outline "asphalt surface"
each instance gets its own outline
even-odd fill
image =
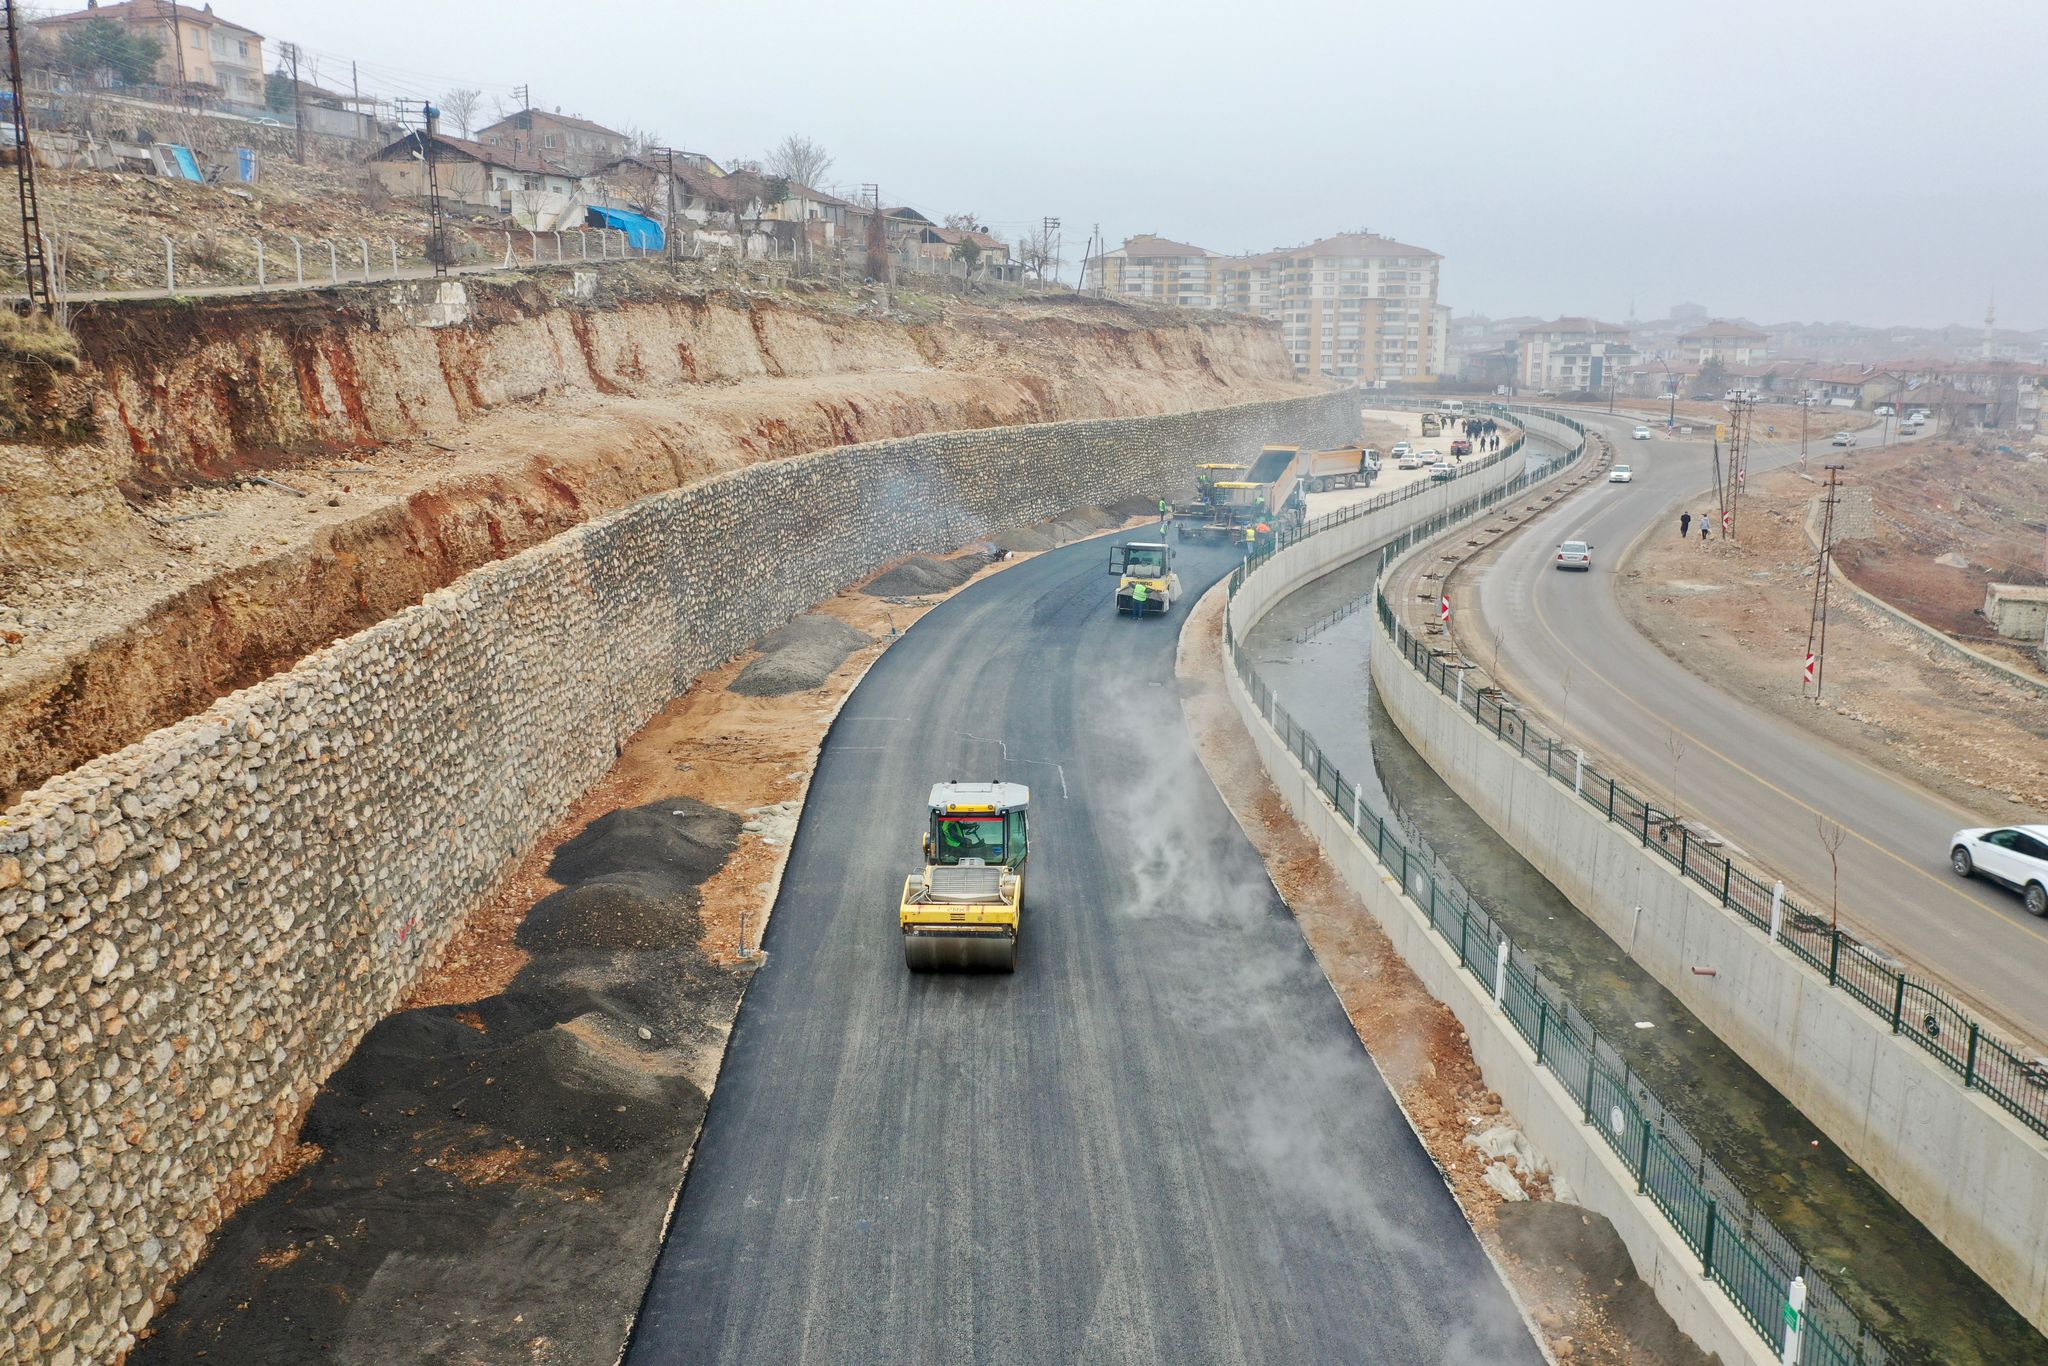
[[[1600,485],[1540,515],[1477,568],[1475,613],[1459,631],[1467,643],[1500,637],[1497,669],[1511,689],[1553,717],[1564,715],[1577,738],[1647,777],[1653,797],[1669,798],[1672,764],[1669,736],[1680,736],[1679,805],[1803,892],[1806,905],[1826,909],[1831,879],[1828,857],[1815,832],[1818,812],[1849,832],[1840,857],[1840,896],[1844,919],[2037,1042],[2048,1042],[2048,924],[2029,916],[2017,897],[1988,883],[1958,879],[1946,868],[1951,835],[1957,828],[2011,822],[2016,810],[1967,810],[1714,686],[1664,654],[1625,619],[1614,591],[1613,572],[1639,535],[1677,535],[1676,514],[1710,507],[1711,447],[1699,441],[1632,440],[1633,418],[1579,414],[1609,433],[1619,462],[1633,465],[1633,483]],[[1560,573],[1552,568],[1556,544],[1565,539],[1588,539],[1595,547],[1592,573]],[[1755,447],[1750,464],[1757,471],[1797,462],[1797,440]],[[1817,473],[1833,448],[1814,439],[1809,465]],[[1797,686],[1799,660],[1785,660],[1787,687]]]
[[[1181,719],[1171,661],[1185,602],[1163,621],[1116,617],[1105,540],[1076,544],[986,579],[928,615],[884,656],[853,695],[826,743],[764,947],[770,956],[746,998],[683,1195],[628,1355],[631,1362],[1372,1362],[1533,1366],[1542,1359],[1491,1265],[1360,1044],[1257,857],[1200,767]],[[894,911],[904,874],[915,866],[930,783],[996,777],[1032,786],[1031,848],[1020,969],[1012,976],[914,976],[904,969]],[[1191,602],[1233,562],[1228,550],[1186,547],[1178,565]]]

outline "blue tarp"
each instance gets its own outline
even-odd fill
[[[634,248],[650,251],[664,251],[665,241],[663,226],[657,221],[644,215],[614,208],[591,206],[586,210],[589,226],[625,232],[629,243]]]
[[[186,179],[203,183],[204,177],[199,168],[193,151],[187,147],[168,143],[168,148],[176,165]]]

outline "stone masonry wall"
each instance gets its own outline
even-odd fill
[[[0,1361],[89,1362],[117,1358],[290,1134],[316,1087],[409,987],[517,856],[613,763],[619,744],[699,675],[814,603],[909,553],[940,551],[1085,504],[1188,490],[1196,460],[1252,451],[1267,441],[1334,446],[1359,435],[1356,396],[1332,394],[1207,411],[940,434],[842,448],[762,466],[643,501],[464,578],[399,614],[130,747],[51,781],[0,819]]]

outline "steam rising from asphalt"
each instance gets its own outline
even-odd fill
[[[1499,1292],[1460,1298],[1455,1308],[1433,1306],[1432,1297],[1495,1275],[1468,1233],[1451,1239],[1430,1236],[1450,1200],[1439,1175],[1387,1094],[1259,857],[1239,830],[1194,754],[1173,692],[1146,689],[1144,705],[1133,706],[1131,692],[1106,686],[1083,714],[1120,718],[1119,734],[1094,771],[1117,774],[1118,833],[1109,842],[1131,852],[1114,900],[1146,945],[1152,1004],[1182,1030],[1227,1044],[1217,1056],[1261,1059],[1190,1100],[1211,1132],[1208,1145],[1275,1208],[1283,1244],[1264,1249],[1274,1264],[1273,1287],[1286,1294],[1288,1267],[1308,1255],[1352,1260],[1361,1278],[1397,1275],[1415,1285],[1406,1331],[1390,1334],[1417,1344],[1442,1341],[1434,1361],[1497,1363],[1530,1355],[1527,1331]]]

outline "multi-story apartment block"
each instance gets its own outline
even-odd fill
[[[1120,248],[1089,259],[1085,266],[1085,287],[1113,298],[1192,308],[1215,308],[1225,306],[1217,300],[1215,263],[1223,258],[1202,248],[1148,234],[1128,238]]]
[[[1520,387],[1561,393],[1586,389],[1604,390],[1640,366],[1641,358],[1631,344],[1629,328],[1583,317],[1568,316],[1523,327],[1518,331]],[[1586,376],[1597,373],[1601,378],[1598,384],[1583,383]]]
[[[1736,323],[1717,321],[1679,336],[1682,358],[1689,367],[1697,368],[1717,359],[1725,366],[1746,367],[1764,360],[1768,354],[1769,336],[1765,332]]]
[[[485,147],[501,148],[535,157],[570,175],[587,175],[629,153],[632,139],[626,134],[582,118],[528,107],[479,130],[474,140]]]
[[[1087,261],[1085,285],[1113,297],[1242,312],[1276,321],[1297,371],[1353,383],[1428,380],[1440,373],[1443,360],[1440,323],[1446,315],[1437,305],[1439,254],[1367,233],[1344,233],[1299,247],[1249,256],[1227,256],[1149,235],[1131,238],[1120,248]]]
[[[175,4],[168,0],[121,0],[72,12],[28,20],[30,30],[56,43],[76,27],[95,20],[107,20],[137,29],[155,39],[163,50],[153,74],[156,82],[163,86],[214,87],[225,101],[246,106],[262,106],[264,99],[264,36],[215,14],[209,5]]]

